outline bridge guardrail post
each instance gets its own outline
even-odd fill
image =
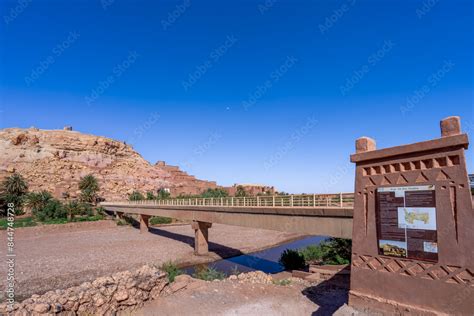
[[[293,207],[294,205],[294,198],[292,194],[290,197],[290,206]]]
[[[342,209],[343,205],[343,195],[344,194],[340,193],[340,206]]]
[[[231,197],[231,206],[234,206],[234,197]]]

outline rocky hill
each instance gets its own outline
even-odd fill
[[[169,166],[161,161],[153,166],[129,146],[124,143],[104,137],[83,134],[69,129],[61,130],[49,130],[9,128],[0,130],[0,180],[16,171],[25,177],[28,182],[30,191],[48,190],[59,198],[67,196],[73,198],[79,196],[78,183],[81,177],[91,173],[97,177],[101,186],[100,196],[107,200],[120,199],[125,199],[130,192],[137,190],[144,192],[167,188],[174,196],[182,193],[197,194],[208,188],[218,187],[215,182],[199,180],[173,166]]]

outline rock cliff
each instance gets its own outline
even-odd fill
[[[134,190],[144,192],[167,188],[175,195],[182,193],[197,194],[208,188],[213,188],[217,187],[215,182],[199,180],[173,166],[169,166],[162,162],[152,165],[144,159],[129,146],[124,143],[104,137],[84,134],[69,129],[61,130],[40,130],[36,128],[22,129],[16,128],[0,129],[0,180],[16,172],[25,177],[28,182],[30,191],[48,190],[59,198],[67,196],[73,198],[79,195],[78,183],[81,177],[91,173],[95,175],[99,181],[101,189],[100,196],[107,200],[126,199],[128,194]]]

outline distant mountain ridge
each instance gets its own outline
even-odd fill
[[[155,192],[160,189],[169,189],[173,195],[183,194],[198,194],[209,188],[216,188],[217,184],[211,181],[199,180],[174,166],[168,166],[162,160],[153,165],[148,162],[128,145],[123,142],[100,136],[85,134],[66,128],[62,130],[41,130],[33,127],[28,129],[10,128],[0,130],[0,180],[16,172],[20,173],[28,182],[30,191],[48,190],[57,198],[69,197],[74,198],[79,195],[78,183],[80,178],[88,174],[93,174],[99,180],[101,197],[109,200],[126,199],[129,193],[135,190],[143,192],[150,191]]]

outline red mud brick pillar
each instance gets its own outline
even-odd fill
[[[208,254],[208,230],[212,225],[212,223],[203,222],[197,221],[193,221],[192,226],[192,227],[195,231],[195,251],[194,251],[196,255],[204,255]]]
[[[140,233],[148,233],[149,231],[149,220],[150,216],[148,215],[140,215]]]
[[[461,133],[460,117],[449,117],[441,122],[441,138],[414,144],[376,150],[375,141],[368,138],[361,138],[356,141],[356,154],[351,155],[351,161],[356,163],[355,198],[353,225],[353,247],[349,304],[356,308],[380,311],[388,314],[397,313],[431,314],[436,313],[471,315],[474,311],[474,214],[464,152],[468,147],[468,136]]]

